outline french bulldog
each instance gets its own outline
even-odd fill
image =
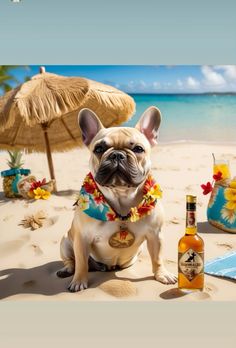
[[[82,134],[83,141],[90,151],[90,158],[89,167],[97,187],[108,203],[121,219],[113,221],[102,221],[86,214],[80,207],[76,207],[74,217],[71,228],[61,240],[60,251],[64,267],[56,273],[60,277],[73,276],[68,288],[71,293],[86,289],[88,285],[88,271],[93,270],[105,271],[125,268],[130,266],[136,261],[145,240],[152,263],[152,270],[156,280],[165,284],[172,284],[176,283],[177,278],[166,270],[162,260],[162,240],[161,231],[164,220],[163,209],[159,198],[150,214],[134,222],[122,218],[127,216],[133,207],[137,206],[142,201],[144,184],[151,170],[150,152],[152,147],[157,144],[158,132],[161,121],[161,113],[156,107],[152,106],[145,111],[135,127],[115,127],[105,128],[95,113],[89,109],[84,109],[79,112],[78,121]],[[119,231],[122,223],[129,232],[130,239],[119,245],[115,239],[117,231]]]

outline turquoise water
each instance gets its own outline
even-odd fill
[[[236,95],[210,95],[206,94],[202,95],[148,95],[137,95],[132,95],[136,103],[136,114],[124,125],[134,126],[145,109],[152,105],[157,106],[160,110],[162,114],[162,124],[161,124],[159,140],[161,142],[192,141],[232,143],[236,141]]]

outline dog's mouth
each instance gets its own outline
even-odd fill
[[[105,160],[100,166],[98,171],[95,176],[96,182],[103,186],[123,186],[136,187],[141,183],[143,179],[143,175],[140,171],[132,162],[124,161],[115,161]]]

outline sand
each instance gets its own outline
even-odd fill
[[[224,279],[206,275],[204,292],[184,295],[178,290],[176,285],[164,285],[154,280],[151,269],[150,258],[145,247],[136,264],[125,270],[105,273],[97,272],[89,273],[89,289],[76,293],[68,293],[67,288],[71,278],[61,279],[57,278],[56,272],[62,265],[60,258],[59,248],[61,237],[70,226],[73,216],[73,210],[74,196],[79,189],[82,181],[88,170],[88,149],[78,149],[72,151],[53,155],[59,192],[47,201],[29,201],[22,199],[6,199],[2,191],[0,195],[0,300],[59,300],[120,301],[223,301],[236,300],[235,282]],[[200,184],[206,182],[211,179],[212,171],[212,152],[230,160],[232,173],[236,174],[236,146],[230,145],[186,144],[172,144],[168,145],[160,145],[152,151],[152,168],[153,174],[161,185],[163,192],[163,203],[166,215],[166,221],[164,229],[164,261],[169,271],[177,274],[177,242],[184,233],[185,221],[185,194],[198,194],[198,223],[199,233],[205,241],[205,259],[209,260],[236,248],[236,235],[220,231],[210,226],[206,220],[206,209],[209,196],[203,196]],[[30,168],[33,174],[39,179],[49,176],[46,158],[45,154],[30,154],[24,156],[25,162],[24,168]],[[20,223],[25,215],[32,214],[41,209],[46,210],[48,217],[48,222],[45,227],[36,230],[26,229]],[[6,152],[0,152],[0,170],[7,169],[6,160],[7,156]]]

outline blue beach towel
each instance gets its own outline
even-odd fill
[[[222,256],[212,260],[206,262],[205,267],[205,273],[216,276],[223,277],[231,279],[236,280],[236,250],[233,251],[228,253]]]

